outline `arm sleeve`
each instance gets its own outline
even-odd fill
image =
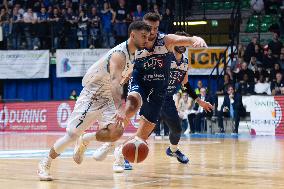
[[[185,91],[186,91],[193,100],[196,100],[198,97],[193,89],[190,85],[188,81],[185,85],[184,83],[184,87],[186,87]]]

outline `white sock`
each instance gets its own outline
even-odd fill
[[[87,144],[91,141],[96,141],[97,140],[96,137],[96,133],[94,132],[92,133],[85,133],[83,136],[83,140],[84,144]]]
[[[47,159],[47,163],[50,164],[51,164],[51,163],[53,159],[48,155],[46,158]]]
[[[176,152],[178,150],[177,145],[172,145],[171,143],[170,148],[172,152]]]
[[[65,149],[77,140],[77,137],[73,137],[71,138],[68,134],[67,132],[63,137],[57,140],[54,145],[54,150],[57,154],[61,154]]]

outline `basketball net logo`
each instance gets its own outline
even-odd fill
[[[57,121],[59,125],[61,128],[65,128],[67,127],[68,119],[71,114],[71,109],[68,103],[62,103],[58,106],[57,113]]]

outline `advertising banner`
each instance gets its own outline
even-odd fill
[[[245,107],[247,112],[250,112],[251,121],[248,125],[250,129],[252,129],[254,134],[259,135],[284,135],[284,122],[283,118],[284,112],[284,96],[268,96],[252,95],[250,96],[243,96],[242,99],[243,104]],[[220,112],[224,97],[219,95],[218,100],[218,109]]]
[[[23,79],[44,78],[48,78],[49,76],[49,51],[47,50],[34,50],[30,51],[26,50],[14,50],[8,51],[0,51],[0,79]]]
[[[0,131],[21,131],[25,132],[50,131],[64,131],[67,126],[67,121],[70,116],[74,106],[76,102],[72,101],[53,101],[51,102],[30,102],[8,103],[0,103]],[[126,129],[127,132],[132,132],[136,131],[135,126],[137,126],[138,120],[137,116],[131,120],[131,123]],[[98,129],[98,125],[95,121],[89,130],[90,131],[94,131]]]
[[[57,77],[83,77],[89,67],[92,65],[109,51],[109,49],[59,49],[56,52],[56,73]]]
[[[226,62],[228,56],[228,52],[229,51],[225,52],[226,47],[211,47],[209,48],[203,49],[189,48],[188,51],[188,57],[190,64],[189,76],[190,75],[209,75],[214,67],[216,66],[219,61],[220,61],[219,68],[221,70]],[[216,71],[213,73],[216,74]]]

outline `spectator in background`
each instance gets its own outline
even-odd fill
[[[253,9],[256,14],[261,14],[261,13],[264,9],[264,4],[263,0],[251,0],[250,4],[252,9]]]
[[[282,52],[280,55],[280,58],[278,62],[280,66],[281,70],[284,70],[284,55]]]
[[[142,11],[142,7],[139,3],[136,7],[137,10],[133,13],[133,21],[142,21],[143,20],[143,16],[146,14],[144,13],[146,12]]]
[[[191,102],[190,101],[187,93],[185,91],[182,95],[182,99],[179,102],[178,108],[177,109],[179,116],[181,120],[182,132],[183,133],[187,130],[188,126],[187,116],[188,114],[189,107],[191,106]]]
[[[283,46],[282,42],[279,39],[279,34],[275,32],[273,34],[273,39],[268,45],[269,49],[273,50],[272,51],[272,56],[275,58],[279,58],[281,51],[281,49]]]
[[[228,74],[231,81],[234,82],[235,82],[236,78],[235,79],[235,75],[232,71],[232,68],[230,66],[226,66],[225,73],[226,74]]]
[[[283,78],[282,73],[278,72],[276,75],[276,80],[271,82],[271,92],[272,90],[271,94],[274,95],[280,95],[281,93],[281,88],[283,88],[284,86]]]
[[[271,95],[271,92],[270,85],[265,79],[264,75],[260,74],[259,77],[259,79],[255,85],[255,93],[258,94],[266,94]]]
[[[221,95],[225,95],[227,93],[228,87],[228,86],[232,86],[233,85],[233,81],[230,79],[230,75],[226,73],[224,75],[224,82],[223,80],[221,84],[219,84],[218,89],[219,89],[216,93],[216,94]]]
[[[102,28],[103,46],[105,48],[109,48],[113,46],[113,40],[112,42],[113,37],[112,30],[112,25],[115,21],[115,13],[111,8],[109,3],[105,1],[103,10],[101,12],[101,18]]]
[[[172,33],[173,33],[173,26],[174,16],[169,8],[166,8],[165,14],[162,16],[161,25],[160,24],[161,28],[161,31],[167,34]]]
[[[77,48],[77,24],[78,20],[77,16],[73,11],[73,9],[69,7],[65,16],[66,25],[66,29],[67,47],[69,49],[73,49]]]
[[[240,43],[238,46],[238,58],[243,58],[245,53],[245,49],[244,45]]]
[[[197,89],[196,87],[195,92],[198,96],[200,94],[200,90],[203,86],[203,84],[201,80],[198,80],[197,85]]]
[[[254,94],[254,82],[250,82],[249,79],[248,75],[246,73],[243,75],[243,79],[238,83],[236,83],[236,91],[242,95],[250,95]]]
[[[42,49],[48,49],[48,42],[50,38],[49,37],[50,33],[49,32],[49,28],[48,24],[49,20],[49,16],[47,12],[45,7],[41,7],[40,13],[37,14],[37,23],[38,21],[37,30],[37,34],[39,38],[40,42],[40,45]]]
[[[153,12],[154,12],[160,15],[161,19],[162,17],[162,15],[160,11],[160,6],[159,8],[158,4],[154,4],[153,7]]]
[[[245,62],[249,62],[251,58],[251,56],[253,56],[255,52],[255,46],[257,43],[258,38],[257,37],[253,37],[251,41],[246,48],[244,55],[244,60]]]
[[[6,8],[4,7],[1,8],[0,17],[0,26],[2,27],[3,39],[1,46],[2,46],[1,49],[6,50],[8,45],[8,39],[10,32],[10,22],[9,24],[10,18],[8,17],[10,17],[8,12]]]
[[[57,49],[60,48],[60,42],[63,31],[63,19],[60,13],[58,8],[55,7],[53,10],[53,12],[50,16],[51,26],[52,46],[53,49]]]
[[[257,61],[262,62],[263,58],[263,52],[261,46],[258,44],[256,44],[255,47],[255,52],[253,56],[256,57]]]
[[[218,113],[218,124],[221,131],[222,132],[224,132],[223,120],[223,116],[232,118],[234,121],[234,129],[233,134],[236,135],[238,134],[238,130],[240,119],[240,117],[245,116],[246,112],[242,102],[242,97],[240,94],[236,93],[235,92],[233,86],[229,86],[228,89],[227,93],[224,97],[224,99],[221,109]]]
[[[247,74],[249,78],[249,82],[254,82],[254,74],[252,70],[248,69],[248,66],[246,62],[243,62],[241,66],[241,69],[239,73],[238,74],[238,82],[244,81],[243,80],[244,73],[245,74]]]
[[[255,56],[252,56],[250,62],[248,66],[248,69],[252,70],[254,73],[256,69],[257,70],[258,65],[262,65],[263,64],[259,61],[257,59]]]
[[[35,40],[34,39],[33,35],[34,31],[34,23],[35,25],[37,21],[37,17],[36,13],[34,13],[30,7],[29,9],[28,7],[27,12],[25,12],[23,16],[24,22],[24,34],[26,39],[27,45],[27,49],[31,50],[32,48],[33,50],[34,45],[33,45]]]
[[[281,87],[280,90],[281,94],[279,95],[284,95],[284,87]]]
[[[202,119],[204,119],[206,117],[212,117],[213,115],[213,111],[209,112],[207,112],[197,103],[195,103],[195,105],[194,109],[196,112],[196,116],[194,122],[195,128],[195,132],[201,133],[199,132],[203,131],[201,129],[203,124],[203,127],[206,131],[206,126],[204,121],[202,124]],[[200,95],[197,95],[201,98],[200,99],[210,103],[210,104],[214,104],[213,101],[213,100],[210,96],[206,94],[206,89],[202,87],[200,90]]]
[[[196,113],[197,113],[195,109],[194,111],[195,103],[193,99],[189,97],[188,112],[188,118],[189,128],[185,130],[184,134],[194,133],[196,132],[195,128],[195,124],[194,122],[196,117]]]
[[[264,55],[263,60],[263,66],[264,68],[269,70],[272,69],[272,68],[275,62],[276,64],[277,60],[272,54],[272,50],[270,49],[269,48],[266,55]]]
[[[270,72],[270,81],[276,81],[276,74],[280,72],[281,74],[282,72],[282,71],[279,64],[277,63],[276,62]]]
[[[81,9],[79,14],[78,23],[78,34],[77,32],[79,43],[80,43],[80,47],[81,49],[89,47],[88,46],[88,19],[89,19],[85,12],[85,10]]]
[[[182,92],[177,92],[177,93],[173,95],[173,100],[174,98],[176,108],[178,108],[179,102],[181,100]]]
[[[71,92],[70,97],[69,95],[69,100],[75,100],[75,102],[78,98],[76,91],[76,90],[73,89]]]
[[[129,13],[125,6],[125,0],[118,0],[119,4],[118,8],[115,11],[115,25],[114,29],[116,38],[116,44],[119,44],[126,40],[127,38],[128,33],[127,32],[127,19],[131,18],[130,17]]]
[[[256,68],[254,72],[255,80],[254,79],[255,83],[259,81],[260,77],[260,75],[263,75],[265,80],[265,81],[269,81],[269,75],[268,73],[265,69],[264,70],[262,65],[258,65],[257,68],[257,70]]]
[[[89,16],[90,28],[90,34],[91,38],[90,47],[91,48],[99,47],[100,31],[101,21],[99,16],[97,12],[97,8],[95,7],[93,7],[91,11],[91,15]]]
[[[11,19],[10,17],[10,21],[12,24],[12,48],[13,50],[17,50],[20,49],[21,43],[22,30],[23,24],[23,15],[19,13],[19,9],[16,7],[13,8],[13,13]]]

